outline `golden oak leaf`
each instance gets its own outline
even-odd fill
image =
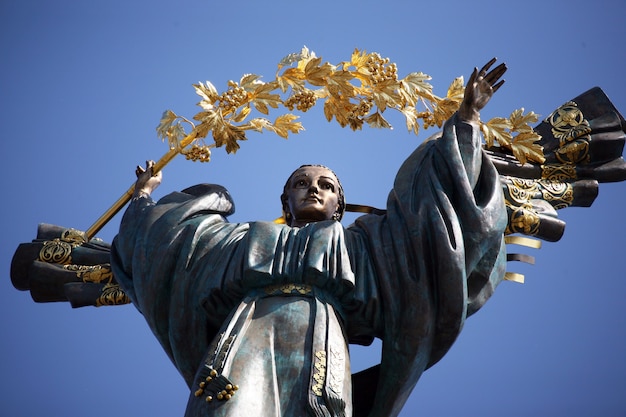
[[[296,134],[300,131],[304,129],[300,122],[295,122],[293,121],[299,117],[292,114],[286,114],[278,117],[273,124],[275,133],[284,138],[287,139],[289,132]]]
[[[524,116],[524,108],[520,108],[512,112],[509,119],[512,125],[511,130],[519,132],[532,132],[533,130],[531,124],[536,124],[539,118],[539,115],[531,111]]]
[[[486,123],[481,123],[480,127],[488,147],[494,146],[493,145],[494,140],[498,142],[503,147],[510,148],[512,137],[509,131],[508,131],[512,126],[509,120],[505,118],[497,117],[490,120]]]
[[[543,152],[543,147],[537,143],[541,139],[540,135],[533,131],[530,132],[524,131],[514,137],[511,144],[511,150],[518,161],[523,164],[529,160],[540,163],[545,163],[545,158]]]
[[[375,112],[369,116],[364,119],[366,123],[370,126],[376,128],[388,128],[392,129],[392,127],[388,122],[382,115],[381,113],[377,112]]]

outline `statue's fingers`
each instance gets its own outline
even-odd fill
[[[502,63],[487,74],[484,76],[485,82],[486,80],[489,84],[494,85],[502,76],[507,70],[506,64]]]
[[[466,85],[468,86],[473,85],[476,79],[478,74],[478,70],[477,67],[475,67]]]
[[[481,74],[485,74],[494,63],[495,63],[497,59],[498,58],[494,57],[486,64],[481,68],[480,73]]]
[[[505,82],[505,80],[500,80],[499,82],[492,87],[492,93],[495,93]]]

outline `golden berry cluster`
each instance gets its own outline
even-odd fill
[[[209,147],[205,145],[194,144],[194,145],[181,151],[182,154],[184,154],[186,159],[189,160],[203,162],[210,162],[211,152]]]
[[[357,106],[353,107],[351,111],[347,114],[349,119],[364,117],[369,113],[373,106],[373,102],[369,99],[362,99]]]
[[[234,111],[241,105],[247,102],[248,98],[247,93],[244,88],[239,86],[239,84],[231,80],[228,83],[228,90],[221,94],[218,100],[219,102],[219,108],[226,113]]]
[[[397,81],[397,67],[395,63],[390,63],[389,58],[383,58],[377,53],[373,53],[368,56],[367,63],[367,68],[370,74],[370,81],[375,85],[381,82],[389,80]]]
[[[309,109],[315,105],[316,101],[315,93],[310,90],[302,90],[292,95],[286,100],[284,104],[289,110],[293,110],[295,106],[295,108],[300,111],[305,112]]]
[[[428,129],[430,127],[436,126],[436,123],[433,112],[425,111],[423,112],[418,112],[416,117],[422,119],[423,121],[423,125],[424,129]]]

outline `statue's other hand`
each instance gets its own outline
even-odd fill
[[[135,172],[137,176],[137,181],[136,181],[133,195],[134,197],[138,196],[142,194],[146,195],[150,195],[161,183],[162,177],[161,171],[154,173],[154,168],[155,162],[151,160],[146,162],[146,169],[138,165]]]
[[[466,85],[464,97],[458,112],[460,118],[465,121],[470,122],[479,122],[479,113],[485,106],[491,98],[494,93],[502,86],[505,81],[500,79],[507,69],[506,65],[502,63],[489,72],[490,67],[496,62],[496,58],[493,58],[479,70],[475,67]]]

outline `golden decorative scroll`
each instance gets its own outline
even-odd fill
[[[129,298],[126,294],[120,287],[118,284],[108,284],[102,289],[102,293],[96,301],[96,307],[127,304],[131,302]]]
[[[559,147],[555,154],[558,160],[564,164],[575,165],[575,164],[588,162],[589,158],[589,148],[591,128],[589,122],[585,119],[583,114],[575,102],[571,101],[561,106],[554,112],[547,119],[552,127],[552,133],[559,141]]]
[[[107,282],[105,283],[111,283],[113,279],[113,275],[111,270],[108,264],[102,265],[75,265],[64,265],[63,268],[69,271],[74,271],[77,277],[84,282],[99,283]]]
[[[43,262],[52,263],[63,265],[72,263],[71,258],[72,245],[59,239],[53,239],[53,240],[44,242],[43,246],[39,253],[39,260]]]

